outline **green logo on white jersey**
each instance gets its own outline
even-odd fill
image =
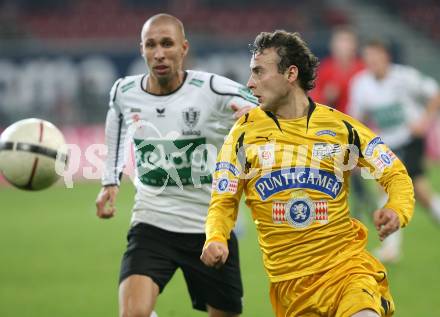
[[[369,113],[370,117],[380,130],[384,130],[396,127],[401,125],[405,120],[405,116],[403,107],[399,102],[394,104],[387,105],[376,109],[372,109]]]
[[[211,183],[212,179],[211,175],[207,173],[199,173],[207,170],[207,161],[208,153],[206,147],[206,138],[193,138],[195,139],[177,140],[146,140],[134,139],[135,144],[136,164],[139,179],[143,184],[158,187],[166,185],[170,186],[189,185],[194,184],[192,171],[197,171],[200,176],[197,182],[204,184]]]

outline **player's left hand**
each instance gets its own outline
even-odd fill
[[[373,219],[375,227],[378,231],[380,240],[382,241],[388,236],[392,233],[396,231],[400,228],[400,222],[399,218],[397,214],[394,210],[387,208],[382,208],[375,211],[373,215]]]
[[[233,117],[234,119],[238,119],[242,116],[249,112],[252,108],[251,106],[247,106],[239,107],[239,106],[235,104],[231,104],[231,108],[234,112]]]

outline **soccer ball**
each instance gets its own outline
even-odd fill
[[[19,121],[8,127],[0,136],[0,170],[4,176],[10,183],[18,188],[28,190],[40,190],[49,187],[58,180],[59,176],[55,170],[56,162],[64,171],[64,167],[67,162],[67,154],[64,137],[57,127],[45,120],[31,118]]]

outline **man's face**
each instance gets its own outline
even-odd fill
[[[259,101],[261,109],[274,112],[281,104],[287,100],[287,96],[290,88],[289,83],[286,76],[278,72],[278,63],[280,59],[275,48],[269,48],[253,55],[250,65],[251,70],[251,74],[247,84]]]
[[[363,58],[367,68],[375,75],[380,77],[384,75],[388,67],[390,62],[389,55],[383,48],[372,46],[366,46],[363,51]]]
[[[332,55],[337,58],[344,59],[351,59],[356,56],[357,42],[355,35],[351,33],[347,32],[339,32],[332,37],[331,46]]]
[[[188,43],[184,38],[178,27],[171,23],[161,22],[146,25],[143,29],[142,32],[141,53],[145,60],[150,72],[150,76],[165,84],[169,82],[178,75],[178,72],[183,68],[183,61],[187,53],[189,47]]]

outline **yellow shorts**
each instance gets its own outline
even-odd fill
[[[394,312],[394,303],[389,291],[385,268],[382,264],[367,252],[363,250],[361,254],[355,256],[325,272],[306,276],[295,279],[272,283],[270,287],[270,297],[276,317],[349,317],[358,312],[365,309],[375,310],[382,317],[392,316]]]

